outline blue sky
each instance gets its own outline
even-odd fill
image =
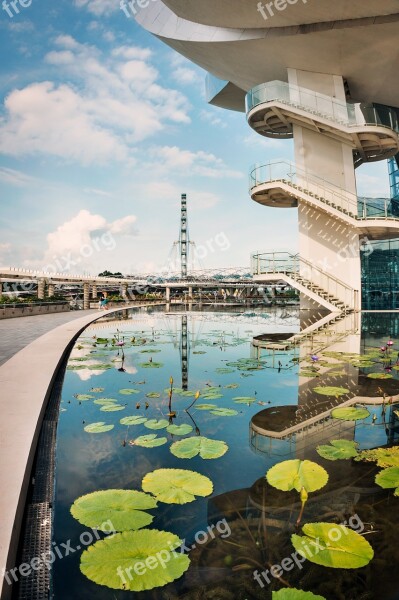
[[[249,265],[250,252],[286,249],[296,251],[296,210],[265,209],[250,200],[248,193],[248,174],[251,164],[277,158],[292,159],[292,141],[267,140],[250,131],[244,115],[208,106],[204,97],[204,72],[147,33],[119,9],[119,0],[32,0],[31,5],[10,18],[5,10],[0,10],[0,27],[2,63],[0,75],[0,264],[38,269],[72,270],[78,273],[97,273],[103,269],[150,272],[162,268],[178,235],[180,192],[188,193],[190,237],[199,245],[203,268]],[[360,169],[358,178],[359,192],[365,195],[389,195],[386,162]]]

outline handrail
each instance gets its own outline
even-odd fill
[[[298,255],[293,255],[289,253],[275,252],[270,253],[252,254],[252,269],[254,275],[271,274],[285,274],[301,283],[312,292],[312,287],[316,285],[328,294],[330,303],[334,304],[336,300],[342,301],[347,307],[357,308],[358,294],[353,288],[333,275],[328,273],[320,267]],[[314,291],[315,294],[320,296],[319,291]]]
[[[250,191],[261,184],[276,181],[280,181],[292,187],[300,187],[313,195],[317,195],[322,201],[346,212],[353,218],[357,220],[385,218],[399,219],[399,203],[389,198],[358,198],[355,194],[351,193],[319,176],[310,173],[297,167],[293,162],[276,160],[262,165],[255,165],[250,172]]]
[[[318,114],[322,117],[350,127],[363,126],[376,126],[388,128],[399,133],[399,123],[397,114],[391,107],[383,105],[377,105],[366,103],[350,103],[306,88],[282,81],[272,81],[255,86],[246,94],[246,111],[248,116],[252,109],[261,104],[276,101]]]

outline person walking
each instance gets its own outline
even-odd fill
[[[102,308],[102,304],[104,297],[103,293],[101,292],[98,303],[98,310],[101,310]]]

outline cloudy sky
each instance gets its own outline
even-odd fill
[[[188,194],[190,237],[197,244],[203,267],[248,266],[251,251],[296,250],[296,210],[263,209],[248,198],[248,174],[251,164],[277,158],[292,159],[292,142],[262,139],[248,128],[244,115],[207,106],[204,96],[204,72],[145,32],[119,9],[119,0],[33,0],[31,5],[10,17],[5,10],[0,10],[1,67],[0,78],[0,265],[94,274],[106,269],[133,272],[152,272],[163,267],[178,236],[180,193]],[[388,195],[386,162],[360,169],[358,178],[359,192],[365,195]]]

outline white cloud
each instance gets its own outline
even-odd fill
[[[156,68],[149,63],[151,53],[148,49],[126,46],[117,47],[111,56],[104,56],[96,47],[81,44],[69,35],[59,35],[55,41],[56,49],[46,55],[45,60],[67,83],[58,85],[51,81],[32,83],[24,88],[12,91],[5,100],[5,115],[0,120],[0,152],[14,156],[48,154],[70,161],[77,161],[83,165],[112,162],[132,162],[136,144],[160,132],[170,123],[188,123],[188,101],[180,92],[162,87],[158,82],[159,74]]]
[[[153,147],[149,152],[151,156],[155,159],[159,169],[169,171],[173,169],[182,169],[189,173],[214,178],[242,178],[244,175],[240,172],[228,169],[223,161],[212,154],[202,151],[193,152],[188,150],[183,150],[175,146]]]
[[[0,167],[0,181],[10,185],[25,187],[31,186],[39,181],[34,178],[22,172],[17,170],[4,167]]]
[[[177,208],[179,206],[182,189],[169,181],[153,181],[144,185],[144,190],[145,196],[155,198],[159,201],[174,201]],[[182,190],[187,193],[189,210],[203,210],[211,208],[218,204],[220,199],[217,195],[211,192],[207,192],[189,189]]]
[[[224,120],[216,116],[214,112],[210,110],[206,110],[202,109],[200,113],[200,117],[204,122],[208,122],[212,125],[217,126],[221,128],[225,128],[227,126]]]
[[[134,226],[137,220],[136,216],[130,215],[122,218],[111,223],[109,227],[109,231],[113,234],[118,235],[132,235],[136,234],[136,230]]]
[[[119,0],[74,0],[74,4],[79,8],[86,8],[91,13],[97,16],[108,15],[117,10],[119,10]]]

